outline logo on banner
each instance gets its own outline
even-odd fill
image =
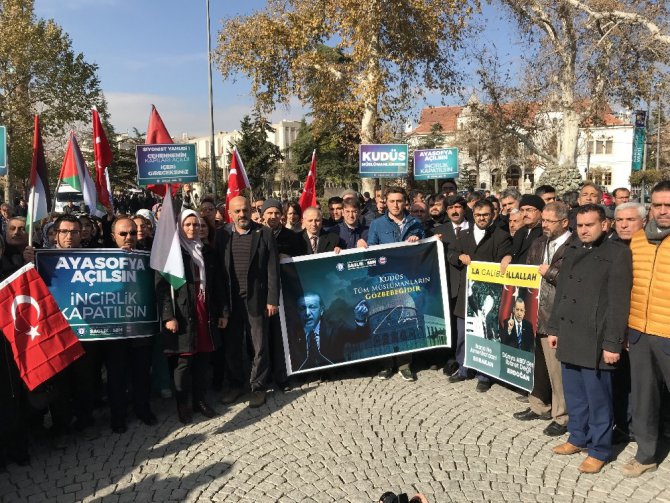
[[[381,265],[385,265],[387,262],[387,260],[385,256],[381,256],[380,258],[379,256],[379,264]]]
[[[344,270],[344,264],[342,263],[337,263],[336,265],[336,269],[341,272]]]

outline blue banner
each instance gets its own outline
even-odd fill
[[[154,335],[158,330],[158,320],[154,288],[154,271],[149,267],[149,252],[128,252],[117,249],[84,250],[80,249],[50,249],[36,251],[36,267],[76,335],[83,341],[144,337]]]
[[[145,186],[151,184],[181,183],[198,182],[196,149],[194,144],[158,144],[156,145],[136,145],[136,160],[138,172],[138,185]]]
[[[349,249],[337,254],[331,252],[282,260],[281,265],[281,292],[280,311],[288,375],[450,345],[451,333],[443,244],[434,237],[415,244],[402,243],[374,246],[367,249]]]
[[[417,180],[426,180],[444,178],[457,178],[459,173],[458,166],[458,148],[443,148],[441,149],[435,149],[415,150],[414,155],[414,178]]]
[[[361,144],[359,147],[359,160],[360,178],[370,177],[395,178],[406,177],[409,163],[408,144]]]

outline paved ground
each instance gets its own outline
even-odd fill
[[[131,420],[128,433],[119,436],[106,429],[106,416],[99,417],[100,428],[85,439],[74,439],[66,449],[34,446],[31,466],[23,468],[11,464],[8,473],[0,474],[0,500],[5,501],[131,501],[322,502],[333,501],[374,502],[386,490],[425,493],[431,502],[466,501],[606,501],[611,502],[670,501],[670,457],[655,472],[634,480],[624,479],[617,468],[635,452],[633,443],[597,476],[580,475],[577,468],[582,456],[554,457],[549,449],[560,441],[542,435],[546,422],[523,423],[510,418],[513,412],[523,409],[514,392],[495,385],[487,394],[476,394],[473,382],[449,384],[440,372],[420,371],[418,383],[406,383],[397,376],[387,383],[352,373],[344,380],[308,384],[287,394],[271,394],[266,406],[252,411],[242,402],[226,408],[220,404],[221,417],[184,427],[177,422],[172,400],[157,400],[154,407],[159,416],[159,426],[151,428]]]

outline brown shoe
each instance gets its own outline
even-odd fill
[[[605,462],[590,456],[587,456],[577,469],[581,472],[588,474],[592,474],[599,473],[603,467],[607,463]]]
[[[572,455],[583,451],[585,448],[578,447],[566,441],[565,443],[554,447],[552,450],[555,454],[562,455]]]
[[[257,408],[261,406],[265,403],[266,399],[266,391],[252,391],[251,396],[249,402],[249,407],[253,408]]]
[[[624,476],[628,478],[633,478],[638,477],[644,473],[649,472],[654,472],[657,468],[657,463],[645,464],[641,464],[634,458],[631,459],[620,468]]]

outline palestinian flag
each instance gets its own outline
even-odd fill
[[[95,184],[91,177],[77,142],[74,132],[73,131],[68,142],[65,155],[59,177],[59,183],[66,183],[83,194],[84,202],[88,206],[90,215],[101,217],[106,214],[104,207],[99,203],[97,194]]]

